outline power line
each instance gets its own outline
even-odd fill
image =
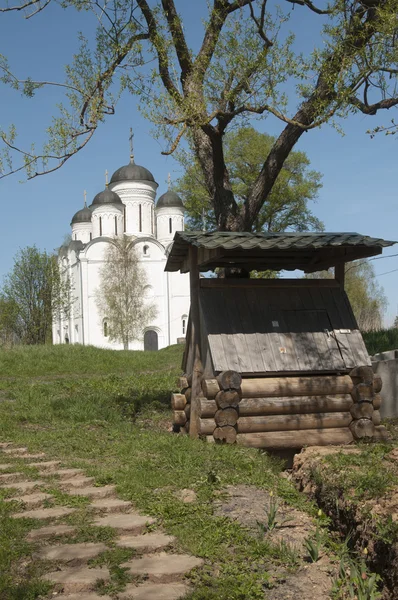
[[[381,274],[375,275],[376,277],[380,277],[380,276],[396,272],[398,271],[398,269],[395,269],[387,272],[385,272]]]

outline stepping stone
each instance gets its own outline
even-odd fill
[[[146,555],[141,558],[133,559],[121,565],[122,567],[126,567],[131,574],[136,575],[147,575],[152,579],[158,580],[164,578],[171,578],[169,576],[182,575],[190,571],[194,568],[203,565],[204,561],[193,556],[187,555],[167,554],[163,552],[156,555]]]
[[[30,463],[26,466],[37,468],[51,469],[52,468],[60,465],[62,461],[57,460],[54,460],[50,461],[46,461]]]
[[[0,470],[6,470],[12,468],[13,468],[14,465],[10,464],[0,464]]]
[[[70,491],[71,494],[79,496],[83,496],[101,498],[105,498],[110,495],[115,493],[115,485],[106,485],[108,486],[96,487],[88,487],[76,488]]]
[[[74,533],[77,529],[75,527],[66,525],[54,525],[50,526],[43,527],[30,531],[26,538],[30,541],[40,540],[55,536],[60,536]]]
[[[133,549],[152,551],[165,547],[174,542],[175,538],[161,533],[149,533],[144,535],[140,535],[120,536],[116,542],[116,546],[126,548],[135,548]]]
[[[78,564],[79,563],[84,562],[95,557],[99,554],[107,550],[107,546],[102,543],[78,543],[74,544],[66,544],[42,547],[37,555],[40,559],[60,561],[65,562]]]
[[[177,600],[184,597],[189,592],[193,590],[186,585],[181,583],[158,584],[144,583],[143,585],[135,586],[131,584],[126,587],[124,591],[118,594],[118,600]],[[60,600],[61,600],[61,597],[56,597]]]
[[[16,472],[12,473],[2,474],[0,476],[0,486],[2,482],[6,482],[13,479],[17,480],[19,478],[23,477],[23,474]]]
[[[33,459],[44,458],[46,455],[44,453],[40,453],[32,454],[26,453],[28,454],[21,454],[18,458],[29,459]]]
[[[56,600],[112,600],[111,596],[105,595],[101,595],[101,596],[94,592],[89,592],[85,593],[81,593],[64,595],[64,594],[56,596]]]
[[[75,477],[71,479],[63,480],[61,482],[62,486],[81,487],[83,487],[95,481],[95,478],[91,477],[88,477],[83,476],[79,477]]]
[[[76,511],[77,510],[73,508],[59,507],[52,507],[50,508],[45,508],[27,511],[21,513],[13,514],[13,518],[23,518],[42,519],[57,518],[61,517],[66,516]]]
[[[64,479],[62,478],[68,479],[75,476],[80,475],[84,476],[84,473],[82,469],[74,468],[63,468],[65,469],[61,469],[53,470],[47,474],[56,475],[62,479]]]
[[[89,591],[93,590],[98,579],[109,580],[109,571],[106,567],[101,568],[75,567],[71,567],[60,571],[56,571],[45,574],[42,578],[57,584],[65,594]],[[77,597],[82,598],[82,596]]]
[[[90,507],[96,510],[106,510],[110,513],[113,512],[126,512],[132,509],[132,506],[130,502],[126,501],[116,498],[102,498],[104,499],[95,500],[91,502]]]
[[[11,455],[12,454],[16,454],[20,455],[21,454],[25,454],[28,452],[28,448],[24,447],[15,448],[7,447],[10,444],[6,444],[8,445],[2,448],[4,453],[7,454]]]
[[[43,501],[47,499],[53,499],[52,495],[47,493],[37,492],[39,493],[28,494],[30,495],[16,496],[11,498],[7,498],[3,501],[8,502],[22,502],[26,507],[31,508],[35,508],[42,505]]]
[[[141,533],[147,524],[151,524],[155,522],[155,519],[147,516],[142,516],[136,513],[128,513],[126,514],[114,514],[108,515],[95,519],[93,524],[97,526],[108,527],[112,527],[118,531],[129,531],[139,533]]]
[[[24,492],[27,491],[32,490],[38,486],[42,486],[45,482],[41,480],[36,480],[38,481],[26,481],[16,482],[7,484],[0,486],[4,489],[16,489]]]
[[[12,443],[10,442],[0,442],[0,450],[8,447],[12,445]]]

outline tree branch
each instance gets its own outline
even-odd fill
[[[306,6],[312,11],[316,13],[316,14],[323,15],[331,14],[333,10],[329,9],[323,10],[318,8],[309,0],[285,0],[293,5],[297,4],[302,6]]]
[[[181,103],[182,99],[180,94],[173,81],[170,75],[167,51],[164,45],[161,35],[159,35],[156,19],[146,0],[137,0],[137,3],[141,10],[148,27],[149,35],[149,39],[153,45],[158,59],[159,74],[166,89],[173,99],[179,103]]]
[[[398,98],[384,99],[378,102],[371,104],[370,105],[356,97],[349,98],[350,103],[357,108],[363,113],[369,115],[376,115],[379,110],[387,109],[387,110],[397,105],[398,105]]]
[[[31,0],[19,5],[12,7],[0,8],[0,12],[4,12],[19,11],[24,10],[30,7],[35,7],[35,10],[31,13],[25,16],[26,19],[29,19],[43,10],[50,4],[51,0],[45,0],[44,5],[40,5],[42,0]]]
[[[180,18],[175,7],[174,0],[162,0],[162,4],[172,37],[177,56],[181,70],[181,82],[183,83],[187,75],[192,70],[192,62],[188,46],[187,46]]]

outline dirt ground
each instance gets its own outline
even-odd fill
[[[315,563],[308,562],[304,542],[307,537],[314,532],[314,524],[308,514],[288,506],[280,501],[276,520],[278,524],[276,528],[266,534],[268,540],[274,544],[285,543],[296,551],[299,558],[299,563],[297,568],[291,571],[276,570],[273,574],[273,588],[267,592],[265,597],[269,600],[286,600],[295,598],[299,600],[326,600],[330,598],[333,577],[336,571],[336,566],[326,554],[320,556],[319,560]],[[216,514],[235,520],[252,531],[254,535],[259,535],[257,522],[262,523],[266,521],[266,514],[270,501],[270,493],[251,486],[240,485],[230,486],[225,489],[227,496],[216,502]]]

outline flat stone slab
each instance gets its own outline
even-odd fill
[[[157,584],[145,583],[139,586],[128,585],[122,593],[118,592],[118,600],[177,600],[185,596],[189,592],[193,590],[186,585],[181,583]],[[62,598],[56,597],[60,600]]]
[[[147,516],[143,516],[136,513],[127,513],[125,514],[112,514],[96,518],[93,524],[97,526],[112,527],[119,531],[134,531],[140,534],[147,524],[151,524],[155,522],[155,519]]]
[[[33,541],[45,539],[52,537],[65,535],[74,533],[76,531],[76,527],[65,525],[59,524],[61,525],[55,525],[43,527],[30,531],[26,538],[30,541]]]
[[[3,501],[8,502],[19,502],[23,503],[27,507],[32,508],[40,506],[44,500],[51,499],[54,497],[51,494],[40,492],[30,494],[21,496],[15,496],[11,498],[8,498]]]
[[[13,473],[0,474],[0,486],[4,481],[5,483],[10,480],[19,480],[17,479],[23,477],[23,474],[17,472],[13,472]]]
[[[116,546],[126,548],[132,548],[140,550],[156,550],[165,547],[174,542],[175,538],[161,533],[149,533],[145,535],[136,535],[120,536],[116,541]]]
[[[68,479],[75,476],[80,475],[84,475],[84,473],[82,469],[76,468],[65,468],[63,469],[58,469],[50,470],[52,471],[47,474],[56,475],[62,479],[63,478]]]
[[[28,448],[24,447],[16,447],[18,448],[11,447],[7,447],[10,445],[8,444],[4,447],[2,447],[2,451],[6,454],[10,454],[8,455],[15,454],[25,454],[28,452]]]
[[[29,463],[27,466],[37,468],[50,469],[60,465],[62,461],[56,460],[49,460],[51,461],[46,461]]]
[[[63,595],[65,594],[55,596],[55,600],[112,600],[111,596],[105,595],[101,595],[101,596],[94,592],[88,592],[82,593]]]
[[[101,568],[75,567],[71,567],[65,569],[44,574],[42,578],[48,580],[58,585],[58,588],[61,588],[64,593],[92,591],[98,579],[109,580],[109,571],[106,567]]]
[[[6,470],[12,468],[13,468],[14,465],[10,464],[0,464],[0,470]]]
[[[89,487],[75,488],[72,490],[69,492],[74,495],[101,498],[105,498],[110,495],[115,493],[115,485],[106,485],[108,486],[96,487],[93,486]]]
[[[28,453],[26,454],[22,454],[19,456],[18,456],[19,458],[28,459],[33,459],[44,458],[46,455],[43,453],[34,453],[32,454]]]
[[[13,518],[23,518],[42,519],[57,518],[61,517],[66,516],[76,511],[76,509],[63,507],[55,507],[39,509],[27,511],[20,513],[12,514]]]
[[[79,477],[77,476],[71,479],[63,480],[61,482],[63,486],[69,486],[74,488],[77,487],[83,487],[88,485],[89,484],[94,482],[94,478],[92,477],[87,477],[83,476]]]
[[[40,558],[46,560],[53,560],[72,563],[71,562],[79,563],[78,562],[86,561],[95,557],[102,552],[108,549],[104,543],[77,543],[75,544],[67,544],[48,546],[41,548],[37,555]]]
[[[0,449],[3,449],[8,447],[12,445],[12,443],[10,442],[0,442]]]
[[[116,498],[101,498],[103,499],[93,500],[91,503],[90,507],[99,510],[106,510],[109,512],[121,512],[131,510],[132,506],[130,502],[126,501]]]
[[[24,481],[11,483],[0,486],[4,489],[14,489],[19,490],[23,492],[27,491],[32,490],[38,486],[41,486],[45,484],[45,482],[41,480],[36,480],[38,481]]]
[[[147,555],[140,558],[130,560],[122,565],[128,569],[131,574],[138,575],[143,575],[147,574],[148,576],[156,579],[178,575],[182,575],[189,572],[194,568],[203,565],[204,560],[188,555],[167,554],[163,552],[162,553],[153,555]]]

